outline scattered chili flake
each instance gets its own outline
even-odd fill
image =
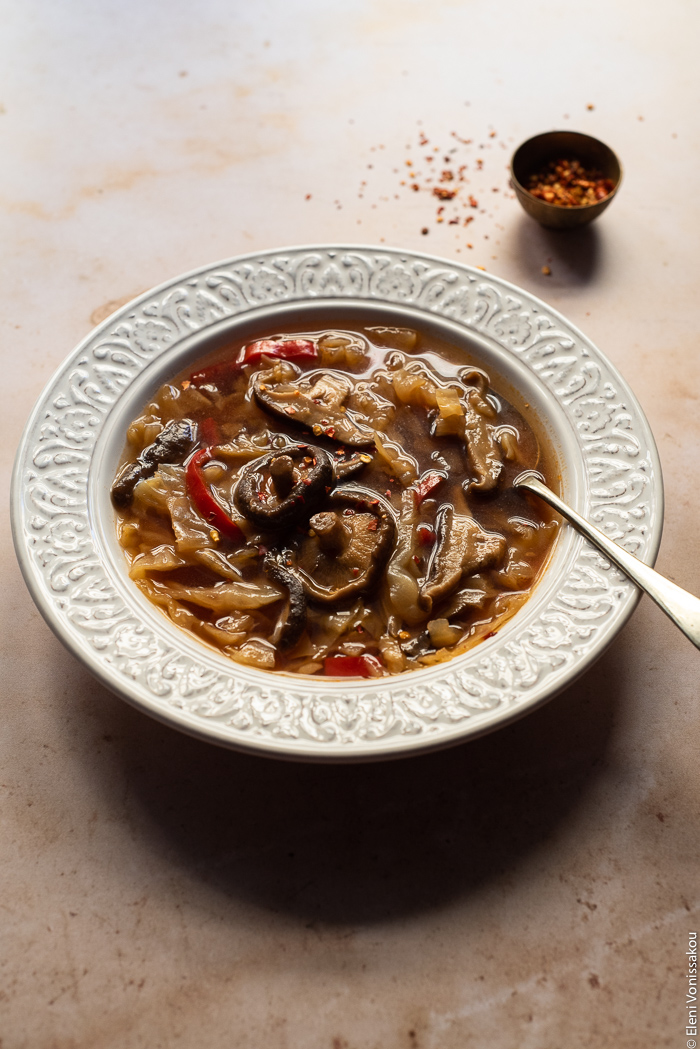
[[[421,230],[421,234],[423,235],[427,235],[429,232],[429,231],[428,227],[423,227]]]
[[[331,426],[326,429],[325,433],[329,438],[333,438],[335,434],[335,428]]]
[[[474,216],[469,216],[465,217],[464,220],[463,225],[466,226],[473,221],[474,221]]]
[[[551,270],[549,266],[548,265],[544,265],[541,270],[542,274],[547,276],[551,275]]]
[[[297,410],[294,406],[289,406],[284,409],[285,413],[291,416],[291,415],[296,414]]]
[[[305,196],[305,200],[310,200],[312,195],[309,193],[308,192]]]
[[[473,195],[470,195],[468,199],[468,200],[470,207],[474,208],[478,208],[478,202]]]
[[[586,109],[590,111],[594,110],[594,105],[589,103],[588,105],[587,103]]]
[[[419,191],[420,187],[418,183],[412,183],[410,188],[414,191]]]
[[[442,200],[451,200],[457,195],[457,189],[449,189],[437,186],[432,189],[432,194]]]
[[[538,172],[531,175],[526,189],[534,196],[556,206],[568,207],[587,206],[607,197],[614,188],[613,180],[603,177],[600,171],[593,169],[586,169],[578,160],[562,158],[551,162]]]
[[[354,567],[352,570],[352,574],[355,576],[359,575],[359,569],[358,567]]]
[[[446,169],[441,172],[440,181],[451,181],[455,178],[451,169]]]

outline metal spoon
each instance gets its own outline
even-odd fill
[[[599,529],[588,522],[550,490],[535,474],[523,473],[513,482],[514,486],[528,491],[540,497],[565,518],[641,589],[646,592],[693,643],[696,647],[700,648],[700,600],[664,577],[604,535]]]

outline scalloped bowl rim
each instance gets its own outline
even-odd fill
[[[374,312],[432,329],[447,339],[463,339],[469,351],[499,373],[494,385],[523,389],[535,406],[562,470],[562,495],[583,514],[599,511],[606,501],[593,497],[590,475],[570,408],[542,383],[543,363],[539,371],[488,328],[440,313],[441,300],[318,293],[262,302],[189,331],[185,313],[179,315],[185,334],[146,359],[109,405],[82,387],[68,408],[95,412],[99,431],[88,459],[84,516],[71,510],[70,518],[87,522],[86,541],[98,568],[79,559],[74,571],[105,573],[110,597],[137,625],[124,642],[134,648],[133,669],[116,643],[75,627],[75,617],[84,611],[55,592],[38,556],[28,508],[30,487],[45,480],[37,464],[42,423],[59,402],[70,375],[113,366],[115,376],[124,368],[119,355],[118,328],[161,321],[154,304],[177,299],[173,309],[208,287],[207,277],[251,268],[264,273],[297,259],[299,269],[311,259],[336,269],[344,259],[369,271],[369,278],[393,268],[399,290],[404,274],[414,275],[417,288],[426,273],[436,272],[436,295],[442,286],[515,303],[548,324],[553,321],[578,347],[582,360],[601,367],[609,383],[622,395],[632,437],[644,449],[648,500],[637,500],[647,518],[640,552],[653,565],[662,538],[663,490],[659,461],[650,427],[625,380],[592,343],[560,314],[525,290],[463,264],[418,252],[364,245],[308,245],[246,254],[198,268],[145,292],[90,331],[54,374],[34,407],[18,449],[12,481],[12,528],[17,556],[32,597],[59,640],[110,690],[159,720],[199,738],[236,749],[292,760],[351,762],[401,757],[456,744],[517,720],[573,683],[607,648],[632,613],[641,595],[568,527],[563,528],[549,564],[530,598],[497,635],[441,666],[361,682],[272,674],[235,664],[181,631],[148,601],[126,575],[126,562],[116,539],[109,489],[128,425],[151,391],[191,360],[238,333],[290,315],[311,316],[331,311],[346,317]],[[502,683],[481,687],[501,671],[506,679],[530,652],[521,640],[561,589],[563,576],[580,568],[613,578],[619,603],[592,644],[585,644],[585,630],[574,654],[567,652],[562,672],[551,671],[541,688],[526,684],[522,696]],[[233,683],[220,703],[231,703],[230,694],[252,695],[260,718],[256,731],[236,727],[219,716],[206,675]],[[324,724],[337,733],[348,706],[347,719],[364,716],[365,736],[355,738],[349,730],[341,741],[323,740]],[[372,737],[372,718],[379,724],[385,707],[400,707],[399,729]],[[291,692],[297,720],[297,737],[286,735],[292,715],[272,716]],[[139,644],[153,649],[150,669],[138,665]],[[422,691],[433,696],[433,708],[422,715]],[[298,738],[304,722],[318,737]],[[123,345],[124,359],[134,356],[134,343]],[[483,705],[498,693],[506,697],[491,707]]]

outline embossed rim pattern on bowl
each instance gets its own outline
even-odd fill
[[[626,622],[639,599],[638,590],[577,536],[565,529],[551,564],[529,601],[498,634],[452,662],[391,678],[350,682],[267,674],[232,662],[192,640],[151,607],[129,580],[116,543],[108,491],[131,404],[138,408],[159,382],[216,332],[286,308],[381,309],[459,334],[496,360],[513,383],[523,382],[546,417],[561,458],[564,494],[568,501],[644,561],[653,565],[661,538],[663,493],[659,460],[649,426],[626,381],[586,337],[542,301],[503,280],[455,262],[399,249],[344,245],[292,247],[241,256],[198,269],[147,292],[107,319],[84,339],[49,382],[30,417],[17,454],[12,485],[12,525],[18,559],[35,604],[58,637],[107,687],[151,716],[198,737],[233,748],[298,760],[359,761],[403,756],[459,743],[512,721],[556,695],[595,662]]]

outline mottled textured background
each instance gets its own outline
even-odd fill
[[[3,730],[1,737],[0,1047],[9,1049],[556,1049],[685,1046],[688,934],[698,919],[698,654],[646,598],[601,662],[549,706],[492,736],[441,754],[396,763],[351,767],[292,766],[220,751],[159,726],[104,691],[56,641],[33,606],[16,566],[5,514],[2,553]],[[7,480],[24,422],[49,375],[90,327],[137,293],[192,267],[242,252],[300,243],[387,243],[477,264],[542,296],[590,336],[630,380],[656,435],[666,481],[666,530],[657,567],[700,594],[696,317],[698,277],[697,121],[699,8],[689,0],[613,0],[604,8],[478,0],[223,3],[7,0],[0,4],[0,198],[3,292],[0,310],[6,401],[2,469]],[[557,126],[592,132],[619,152],[626,174],[619,196],[597,224],[568,235],[546,232],[524,216],[509,190],[506,167],[513,148],[531,134]],[[465,165],[457,204],[433,197],[430,169]]]

